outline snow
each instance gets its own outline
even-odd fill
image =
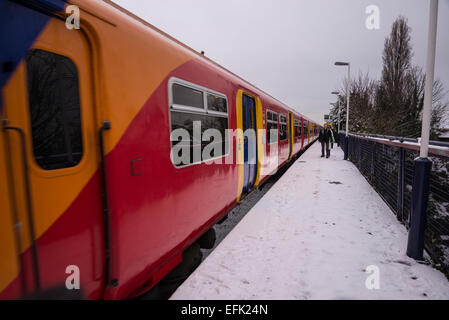
[[[329,159],[320,158],[320,144],[314,144],[279,180],[249,212],[173,295],[171,299],[367,299],[449,299],[449,283],[442,273],[428,265],[418,263],[406,256],[407,232],[404,226],[399,223],[392,212],[352,163],[343,160],[342,151],[335,146]],[[379,289],[367,289],[366,282],[374,265],[379,271]]]
[[[216,234],[216,240],[213,249],[201,249],[203,256],[203,260],[207,258],[210,253],[215,249],[228,234],[253,207],[265,194],[271,187],[275,181],[272,181],[275,179],[268,179],[265,183],[262,189],[257,189],[252,192],[245,197],[244,201],[242,201],[234,208],[228,213],[228,217],[224,222],[220,224],[216,224],[214,227]]]
[[[441,139],[445,138],[443,139],[448,139],[449,137],[449,131],[447,132],[445,132],[440,135],[439,138]]]

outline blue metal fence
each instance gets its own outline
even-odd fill
[[[409,215],[411,207],[411,200],[414,171],[414,160],[419,154],[419,144],[417,139],[412,139],[387,136],[359,134],[350,133],[348,143],[348,159],[356,165],[359,170],[396,215],[399,220],[409,229]],[[431,257],[436,267],[443,271],[449,278],[449,143],[432,141],[429,150],[429,157],[432,162],[432,167],[430,181],[430,191],[427,212],[427,222],[425,234],[425,248]],[[344,149],[344,134],[339,134],[341,148]]]

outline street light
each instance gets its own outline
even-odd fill
[[[331,92],[331,94],[333,94],[337,95],[337,103],[335,104],[338,109],[337,112],[337,146],[340,147],[340,121],[340,111],[341,113],[340,106],[340,101],[339,96],[340,98],[340,92],[336,91]]]
[[[349,113],[350,93],[350,63],[348,62],[337,62],[339,61],[335,62],[335,66],[347,66],[348,68],[348,72],[347,87],[346,89],[347,93],[346,95],[347,99],[346,120],[346,128],[344,154],[344,160],[348,160],[348,145],[349,139],[348,135],[349,127]]]
[[[337,100],[338,116],[337,129],[337,133],[339,133],[340,129],[340,107],[339,98],[340,92],[336,91],[332,91],[334,92],[331,92],[331,94],[337,95]]]
[[[332,113],[332,109],[331,112],[329,114],[331,119],[334,119],[334,114]],[[331,103],[329,104],[335,108],[336,107],[336,103]]]
[[[412,192],[412,202],[410,216],[410,224],[407,248],[407,255],[412,258],[419,260],[423,259],[424,238],[425,230],[427,205],[429,193],[429,178],[431,171],[432,162],[428,157],[428,150],[430,131],[430,123],[433,93],[436,44],[438,9],[438,0],[431,0],[430,3],[428,33],[428,40],[426,69],[425,86],[424,101],[422,121],[422,129],[420,145],[420,156],[414,160],[414,172]]]

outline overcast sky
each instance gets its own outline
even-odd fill
[[[379,79],[381,72],[384,40],[390,32],[393,21],[401,14],[406,17],[412,30],[413,64],[425,67],[428,29],[429,1],[421,0],[225,0],[113,0],[120,5],[198,51],[204,50],[207,56],[293,108],[319,122],[323,122],[323,115],[329,111],[329,103],[336,100],[330,92],[340,88],[340,83],[346,75],[346,68],[333,66],[335,60],[351,61],[351,76],[369,71],[372,78]],[[439,0],[436,67],[436,77],[442,80],[446,90],[449,90],[449,0]],[[368,15],[364,11],[370,5],[377,5],[380,10],[380,30],[369,30],[364,26]]]

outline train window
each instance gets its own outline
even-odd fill
[[[203,136],[202,147],[202,151],[209,145],[212,151],[213,152],[203,154],[202,160],[204,161],[218,157],[227,154],[229,146],[227,140],[228,138],[226,130],[228,129],[228,117],[212,116],[206,116],[205,125],[205,130],[210,129],[215,129],[220,132],[220,136],[215,139],[213,138],[210,139]]]
[[[287,117],[283,115],[280,115],[279,118],[279,124],[280,122],[279,131],[280,141],[283,141],[287,139]]]
[[[204,109],[204,105],[203,92],[198,90],[181,85],[175,83],[172,87],[172,92],[173,104],[183,106],[191,107],[195,108]]]
[[[227,113],[227,106],[226,99],[222,97],[212,94],[208,93],[207,96],[207,105],[208,111],[212,111],[224,113]]]
[[[267,134],[266,132],[267,140],[267,144],[274,143],[278,142],[278,137],[277,133],[278,129],[277,115],[274,111],[267,110]],[[274,133],[273,139],[271,139],[271,130],[277,130]]]
[[[189,149],[189,159],[184,159],[180,162],[174,161],[175,166],[180,167],[200,163],[204,161],[227,155],[229,153],[228,132],[227,133],[228,125],[227,100],[226,96],[216,93],[211,93],[211,90],[179,80],[173,80],[171,94],[171,100],[172,104],[170,113],[171,127],[172,132],[177,129],[183,129],[187,132],[189,136],[187,140],[183,140],[179,137],[175,140],[171,140],[172,150],[172,162],[175,156],[173,147],[176,146]],[[195,98],[190,98],[186,99],[180,104],[180,100],[175,99],[175,95],[180,92],[175,89],[180,87],[185,88],[194,93]],[[202,101],[206,97],[207,108],[200,107],[199,99],[196,97],[201,97]],[[199,125],[201,137],[194,136],[194,126]],[[191,102],[196,100],[196,107],[192,108]],[[183,84],[175,83],[179,81]]]
[[[36,162],[43,170],[53,170],[72,167],[76,166],[81,160],[83,152],[78,72],[74,63],[68,57],[46,51],[36,49],[29,51],[26,57],[27,81],[33,153]]]
[[[301,134],[301,130],[300,121],[298,120],[294,120],[294,135],[295,137],[299,137]]]

